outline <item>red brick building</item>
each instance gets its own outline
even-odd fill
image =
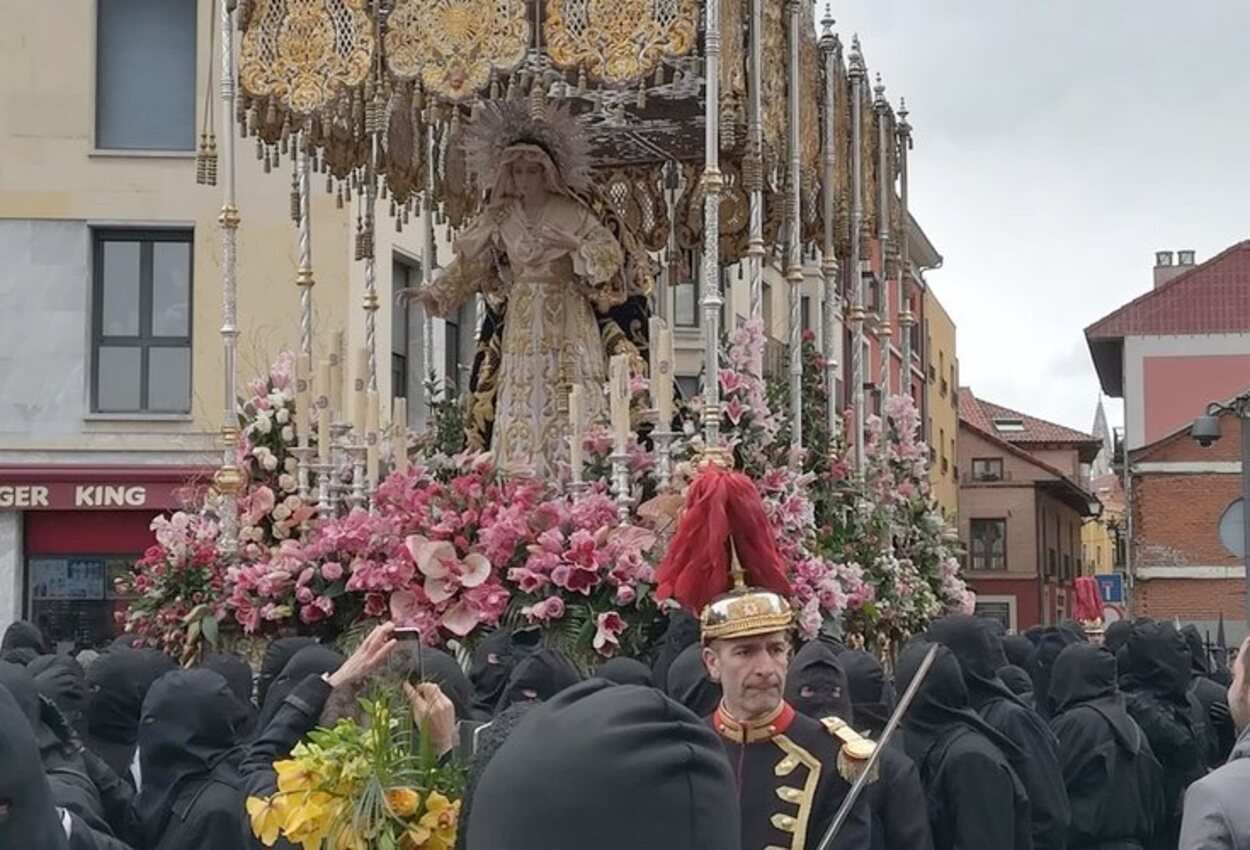
[[[960,536],[966,550],[965,579],[978,596],[978,613],[1001,620],[1008,629],[1022,631],[1033,625],[1054,623],[1072,615],[1074,604],[1073,582],[1081,570],[1081,529],[1086,518],[1098,515],[1099,501],[1086,487],[1086,466],[1097,456],[1102,444],[1093,436],[976,398],[969,388],[960,388],[958,454],[960,461],[959,519]]]
[[[1214,633],[1221,612],[1225,616],[1231,640],[1244,630],[1244,570],[1239,559],[1220,542],[1220,523],[1241,522],[1228,507],[1240,494],[1240,439],[1236,419],[1224,419],[1224,438],[1210,448],[1201,448],[1189,437],[1189,426],[1211,401],[1227,401],[1250,387],[1250,244],[1250,240],[1236,244],[1205,263],[1195,265],[1192,251],[1182,251],[1175,263],[1171,251],[1157,254],[1153,289],[1086,328],[1087,342],[1105,394],[1124,399],[1125,423],[1122,464],[1128,506],[1126,579],[1131,614],[1192,621]]]

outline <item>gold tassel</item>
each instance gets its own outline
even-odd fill
[[[210,133],[208,137],[208,148],[205,156],[206,184],[209,186],[217,186],[217,178],[218,156],[215,134]]]
[[[587,87],[587,79],[585,69],[584,67],[579,67],[577,82],[577,91],[579,95],[585,94]]]

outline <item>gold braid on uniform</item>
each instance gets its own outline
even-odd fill
[[[846,781],[852,783],[857,780],[875,751],[877,744],[856,732],[849,724],[834,715],[820,720],[826,730],[840,745],[838,760],[838,771]],[[874,765],[868,782],[875,782],[879,778],[880,768],[879,763]]]

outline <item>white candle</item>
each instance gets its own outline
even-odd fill
[[[333,335],[329,353],[330,375],[330,383],[327,391],[330,409],[334,412],[341,414],[343,410],[343,366],[342,362],[343,342],[343,331],[336,331]]]
[[[394,471],[404,473],[408,472],[407,433],[407,411],[406,398],[401,397],[394,400],[392,419],[393,463]]]
[[[649,357],[651,394],[654,406],[657,412],[657,429],[668,430],[671,426],[673,410],[672,349],[671,332],[661,318],[652,316],[650,320],[650,359]]]
[[[368,480],[375,486],[380,483],[378,479],[380,460],[378,432],[379,420],[378,393],[369,389],[366,394],[366,415],[365,438],[367,449],[367,470]]]
[[[366,429],[368,400],[367,399],[368,377],[368,350],[363,348],[358,350],[353,388],[352,406],[353,416],[353,428],[357,437],[364,436]]]
[[[630,379],[628,355],[618,354],[612,357],[610,367],[610,416],[613,428],[617,452],[624,453],[628,445],[630,430]]]
[[[306,447],[310,444],[312,425],[312,367],[310,355],[302,354],[297,358],[295,379],[296,387],[296,421],[300,447]]]
[[[324,360],[319,364],[317,388],[318,426],[318,459],[320,463],[327,465],[330,461],[330,416],[328,392],[331,382],[331,366],[329,360]]]
[[[581,481],[584,464],[583,441],[584,415],[583,386],[575,385],[569,389],[570,451],[571,480],[576,483]]]

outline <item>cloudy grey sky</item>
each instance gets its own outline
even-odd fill
[[[1088,431],[1100,389],[1082,335],[1084,327],[1149,288],[1155,250],[1194,248],[1200,262],[1250,234],[1250,65],[1246,58],[1250,3],[1238,0],[837,0],[832,10],[845,45],[858,32],[870,72],[881,72],[891,102],[906,97],[917,142],[912,158],[912,208],[946,262],[926,277],[956,322],[962,378],[981,397]],[[1112,401],[1107,412],[1118,425],[1122,407]]]

